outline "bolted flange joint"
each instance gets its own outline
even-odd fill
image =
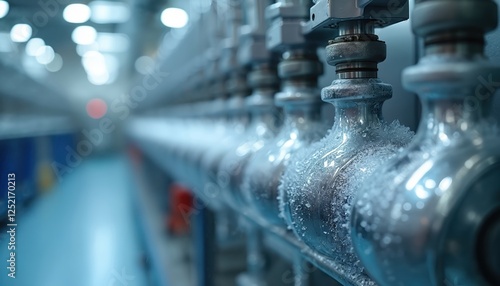
[[[319,95],[319,91],[316,86],[318,78],[323,72],[323,66],[319,60],[316,53],[312,52],[307,49],[302,50],[294,50],[284,53],[283,59],[278,66],[278,73],[283,82],[283,86],[282,91],[276,95],[275,103],[279,106],[298,105],[317,104],[321,103]]]
[[[249,96],[246,100],[246,104],[247,108],[255,110],[268,109],[266,108],[273,109],[274,107],[274,102],[273,98],[279,86],[279,80],[277,76],[275,67],[274,63],[259,63],[261,64],[256,64],[248,74],[247,80],[248,80],[249,87],[253,89],[253,94]]]
[[[333,102],[339,100],[350,100],[357,101],[376,100],[383,101],[392,97],[392,87],[378,79],[378,63],[386,60],[386,45],[384,41],[379,41],[378,36],[374,34],[374,22],[371,20],[353,20],[339,23],[339,30],[340,36],[331,41],[329,46],[326,47],[327,62],[331,65],[335,65],[338,79],[334,80],[331,86],[327,87],[322,90],[322,100],[328,102]]]
[[[500,67],[486,60],[484,53],[484,35],[496,27],[498,20],[497,4],[491,0],[478,1],[466,0],[462,1],[438,0],[420,2],[414,8],[412,27],[415,33],[424,39],[425,55],[417,65],[405,69],[402,76],[404,88],[420,93],[430,90],[441,90],[440,94],[462,96],[464,90],[474,90],[477,86],[478,78],[489,78],[496,83],[500,78]]]

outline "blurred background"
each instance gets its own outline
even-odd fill
[[[127,95],[134,86],[141,85],[143,76],[155,74],[149,85],[156,85],[167,78],[172,69],[167,67],[159,71],[157,63],[169,46],[182,37],[191,22],[210,7],[210,1],[186,1],[126,0],[120,1],[17,0],[13,1],[0,1],[0,148],[1,176],[6,178],[9,172],[16,176],[15,217],[18,226],[16,232],[16,279],[11,279],[6,274],[9,236],[5,228],[7,221],[7,191],[2,188],[0,210],[3,228],[0,235],[2,270],[0,285],[167,285],[167,276],[173,282],[168,285],[193,285],[194,281],[190,271],[190,247],[183,220],[178,231],[181,238],[167,243],[168,222],[167,217],[167,182],[162,183],[161,173],[156,175],[159,181],[154,181],[156,197],[149,199],[147,209],[137,202],[136,184],[130,176],[132,166],[124,155],[126,150],[121,128],[131,113],[139,109],[136,103],[131,104]],[[160,259],[161,272],[152,273],[150,264],[153,259]],[[157,248],[150,254],[147,249],[152,245],[166,245],[168,249]]]
[[[206,208],[184,186],[176,184],[162,166],[162,151],[149,146],[145,152],[126,138],[127,123],[136,116],[147,115],[158,119],[172,111],[175,104],[199,100],[196,96],[184,97],[182,91],[194,77],[179,82],[179,75],[194,58],[205,53],[209,45],[210,18],[206,15],[217,5],[221,19],[230,1],[190,0],[78,0],[0,0],[0,183],[3,187],[0,196],[0,213],[3,228],[0,234],[0,285],[73,285],[206,285],[207,271],[217,271],[216,285],[233,285],[235,273],[245,268],[245,256],[240,245],[218,250],[223,260],[215,270],[207,265],[210,242],[206,235]],[[380,79],[394,86],[394,97],[383,107],[388,121],[396,119],[413,130],[417,129],[419,108],[416,96],[404,90],[400,82],[401,70],[417,61],[419,50],[407,20],[377,32],[387,44],[387,60],[380,65]],[[12,223],[16,223],[16,279],[7,277],[10,255],[7,245],[12,239],[8,232]],[[15,221],[8,215],[8,193],[3,189],[9,174],[15,174]],[[488,37],[488,54],[492,60],[500,61],[500,37],[497,31]],[[328,86],[335,77],[334,68],[325,64],[325,72],[319,79],[319,87]],[[289,264],[274,264],[281,282],[291,272]],[[332,108],[325,106],[325,122],[331,122]],[[203,98],[205,90],[199,86],[193,91]],[[178,113],[190,112],[190,108],[174,110]],[[320,48],[319,57],[324,60],[324,49]],[[155,126],[151,125],[147,131],[155,134]],[[498,99],[494,108],[499,109]]]

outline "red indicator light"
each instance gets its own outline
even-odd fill
[[[86,109],[87,113],[91,118],[98,119],[102,118],[106,113],[107,111],[107,104],[101,99],[96,99],[98,98],[90,100],[87,104]]]

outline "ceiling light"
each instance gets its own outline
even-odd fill
[[[13,42],[19,42],[19,43],[28,41],[32,35],[32,27],[27,24],[17,24],[12,27],[10,35]]]
[[[96,51],[88,51],[82,58],[82,63],[85,69],[88,73],[97,74],[95,75],[101,74],[107,72],[107,66],[106,68],[105,58],[100,52]]]
[[[53,60],[49,63],[45,65],[45,67],[48,71],[52,72],[56,72],[60,70],[62,68],[63,64],[63,60],[60,54],[55,53],[54,56]]]
[[[43,65],[45,65],[51,62],[54,58],[55,54],[53,48],[49,46],[41,46],[36,52],[36,58],[37,62]]]
[[[83,23],[88,21],[91,16],[91,12],[90,7],[84,4],[70,4],[64,9],[63,13],[63,17],[67,22],[72,23]]]
[[[106,83],[107,84],[109,84],[115,81],[118,75],[120,67],[120,62],[118,58],[115,54],[104,54],[106,65],[108,71],[109,77]]]
[[[110,77],[106,63],[106,59],[105,59],[104,55],[99,52],[95,51],[88,51],[82,58],[82,63],[84,68],[88,75],[88,79],[92,84],[97,85],[102,85],[107,83]]]
[[[90,51],[99,51],[99,45],[95,42],[89,45],[77,45],[76,48],[77,54],[83,57],[85,53],[89,52]]]
[[[6,16],[8,14],[9,10],[9,3],[5,1],[0,1],[0,18],[2,18]]]
[[[91,83],[94,85],[103,85],[107,83],[108,83],[110,77],[109,76],[109,72],[108,74],[107,72],[102,74],[96,75],[89,73],[88,72],[87,77],[90,83]]]
[[[172,28],[181,28],[185,26],[188,22],[189,18],[187,13],[183,10],[178,8],[166,8],[161,14],[161,22],[166,26]]]
[[[100,52],[124,52],[128,50],[129,46],[129,39],[126,34],[114,33],[98,33],[97,36],[96,42],[98,45]]]
[[[72,34],[72,39],[76,44],[83,45],[89,45],[95,42],[97,36],[97,32],[96,31],[93,27],[89,26],[80,26],[76,28],[75,28]]]
[[[128,5],[124,3],[108,1],[92,1],[89,5],[91,12],[91,16],[90,18],[92,22],[100,24],[117,23],[122,23],[128,21],[130,17],[130,9]]]
[[[36,53],[38,49],[46,45],[43,39],[39,38],[33,38],[28,41],[25,50],[27,55],[28,54],[30,56],[34,56],[38,55]]]

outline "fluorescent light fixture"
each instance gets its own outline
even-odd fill
[[[103,54],[97,51],[89,51],[84,55],[82,59],[82,63],[87,74],[88,79],[92,84],[97,85],[111,84],[116,78],[118,73],[120,63],[118,59],[115,55],[111,54]]]
[[[85,54],[86,53],[90,51],[99,51],[99,45],[95,42],[89,45],[77,45],[76,48],[77,54],[83,57]]]
[[[179,8],[166,8],[161,14],[161,22],[166,26],[172,28],[181,28],[185,26],[188,22],[189,18],[187,13],[183,10]]]
[[[63,17],[67,22],[72,23],[82,23],[86,22],[90,19],[91,13],[90,7],[84,4],[70,4],[64,9],[63,13]]]
[[[17,24],[12,27],[10,34],[11,40],[14,42],[22,43],[27,41],[31,38],[32,34],[32,27],[27,24]]]
[[[82,64],[88,76],[88,80],[95,85],[102,85],[107,83],[110,77],[106,64],[106,60],[103,54],[97,51],[88,51],[82,58]]]
[[[50,72],[56,72],[60,70],[62,68],[63,64],[63,60],[60,54],[55,53],[54,56],[53,60],[49,63],[45,65],[45,68]]]
[[[8,14],[9,10],[9,3],[5,1],[0,1],[0,18],[2,18],[6,16]]]
[[[82,59],[82,63],[85,69],[88,73],[91,73],[97,75],[102,74],[107,72],[104,55],[97,51],[90,51],[86,53],[85,54]]]
[[[130,42],[128,37],[126,34],[116,33],[98,33],[96,42],[98,45],[98,50],[101,52],[126,52],[129,48]]]
[[[109,80],[109,73],[105,73],[97,75],[89,73],[87,75],[88,81],[94,85],[102,85],[106,84]]]
[[[80,26],[76,28],[75,28],[72,34],[72,39],[76,44],[83,45],[89,45],[95,42],[97,36],[97,32],[96,31],[93,27],[89,26]]]
[[[122,23],[128,21],[130,17],[130,9],[128,5],[124,3],[119,2],[105,1],[92,1],[89,5],[91,12],[91,16],[90,18],[92,22],[100,24],[118,23]]]
[[[105,53],[113,53],[124,52],[128,50],[130,45],[130,40],[126,34],[114,33],[97,33],[95,41],[90,44],[82,45],[78,44],[76,48],[78,55],[83,56],[86,52],[93,51],[97,51]]]
[[[54,58],[55,54],[53,48],[49,46],[41,46],[36,52],[36,58],[37,62],[43,65],[45,65],[51,62]]]
[[[107,82],[105,83],[109,84],[115,81],[118,75],[119,70],[120,66],[120,62],[117,56],[113,54],[104,54],[106,65],[108,70],[109,78]]]
[[[39,38],[33,38],[28,41],[25,50],[27,55],[28,54],[30,56],[36,56],[37,54],[37,50],[42,47],[45,46],[45,43],[43,39]]]

